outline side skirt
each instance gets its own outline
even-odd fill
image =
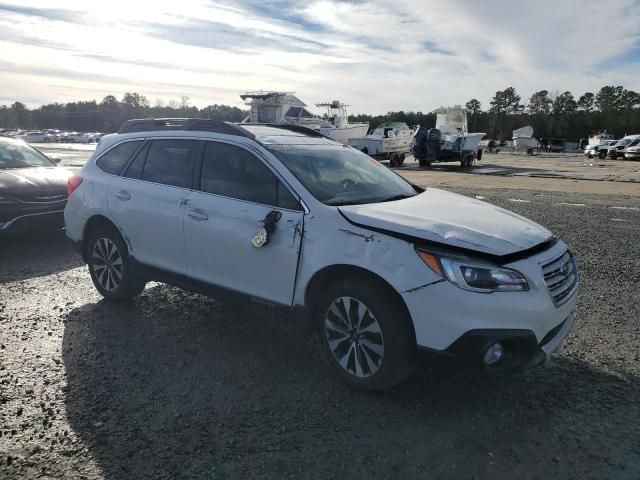
[[[298,317],[296,310],[289,305],[280,304],[223,287],[205,282],[193,279],[185,275],[175,273],[156,267],[151,266],[138,261],[131,257],[129,258],[132,270],[134,276],[145,281],[155,281],[168,284],[185,290],[221,300],[228,303],[237,304],[246,306],[248,301],[254,304],[263,306],[276,311],[280,314],[287,316]]]

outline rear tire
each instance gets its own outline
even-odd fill
[[[601,159],[605,159],[606,157],[606,151],[600,151],[598,155],[599,158]]]
[[[396,386],[406,379],[412,371],[415,348],[415,342],[410,319],[400,301],[383,285],[370,281],[344,279],[337,281],[326,288],[318,302],[316,314],[320,330],[320,336],[328,361],[336,371],[342,381],[355,388],[371,391],[384,391]]]
[[[134,277],[131,268],[127,247],[119,232],[112,227],[100,226],[91,232],[88,240],[86,254],[90,275],[96,289],[106,300],[120,301],[129,300],[141,293],[145,287],[145,282]]]

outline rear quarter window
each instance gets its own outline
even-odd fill
[[[137,141],[130,141],[119,144],[101,156],[96,162],[96,164],[100,169],[109,174],[118,175],[126,164],[131,156],[142,143],[142,139]]]

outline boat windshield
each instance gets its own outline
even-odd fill
[[[416,189],[403,178],[367,155],[349,147],[329,145],[273,145],[268,148],[316,198],[325,204],[335,206],[375,203],[411,197],[417,194]]]

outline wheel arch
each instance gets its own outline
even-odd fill
[[[81,252],[83,260],[88,263],[87,247],[87,243],[91,233],[91,231],[95,230],[96,228],[103,227],[113,228],[122,238],[122,234],[116,225],[110,219],[105,216],[100,214],[96,214],[88,219],[84,226],[83,231],[81,248]]]
[[[335,264],[326,266],[314,274],[306,285],[304,297],[305,305],[309,327],[315,330],[320,327],[316,324],[315,310],[322,291],[334,281],[346,279],[354,279],[358,281],[367,281],[375,283],[387,290],[394,298],[405,313],[405,317],[409,322],[409,326],[413,342],[416,342],[415,330],[409,310],[404,300],[400,294],[389,282],[379,275],[362,267],[348,264]]]

